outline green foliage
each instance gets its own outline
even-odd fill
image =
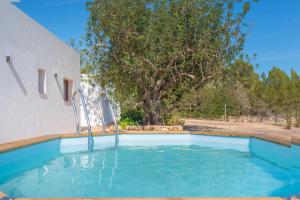
[[[97,77],[103,86],[113,86],[122,108],[129,109],[143,109],[144,119],[149,124],[158,124],[166,113],[174,110],[183,93],[188,92],[194,88],[200,88],[223,73],[223,69],[239,54],[242,49],[245,38],[243,20],[250,7],[249,1],[239,0],[165,0],[161,1],[135,0],[93,0],[86,5],[90,14],[88,24],[87,42],[89,47],[90,66],[94,68],[89,71]]]
[[[255,72],[253,66],[241,58],[237,60],[231,65],[226,68],[223,78],[208,85],[203,88],[201,88],[186,94],[182,100],[180,108],[186,107],[185,111],[181,113],[185,116],[188,116],[210,118],[219,118],[224,117],[225,109],[225,104],[226,106],[228,116],[238,116],[257,112],[259,105],[261,107],[258,95],[260,92],[261,83],[259,77]]]
[[[203,88],[198,89],[184,95],[178,109],[182,116],[188,117],[219,118],[224,117],[225,107],[225,103],[227,106],[227,116],[254,115],[263,116],[268,113],[273,114],[277,117],[281,117],[285,119],[287,128],[290,128],[295,120],[295,126],[300,127],[300,78],[296,71],[292,69],[291,74],[287,74],[278,67],[274,67],[268,74],[264,74],[260,77],[255,71],[253,66],[242,59],[238,59],[230,66],[226,69],[225,78],[217,82],[215,82]]]
[[[140,124],[134,120],[130,118],[124,118],[120,120],[120,127],[123,129],[127,128],[125,127],[128,126],[137,126]]]
[[[299,107],[300,99],[293,94],[293,91],[292,76],[288,76],[285,72],[281,70],[277,67],[275,67],[270,71],[265,83],[266,91],[266,100],[272,112],[276,114],[276,115],[279,114],[285,118],[287,122],[287,128],[291,128],[291,121],[292,113],[291,111],[295,108],[294,107],[298,105]]]
[[[292,96],[293,114],[295,117],[296,123],[296,127],[300,127],[300,78],[296,71],[292,69],[291,74],[291,90]]]
[[[181,115],[188,117],[212,118],[221,118],[224,114],[224,107],[226,103],[228,110],[228,115],[232,115],[237,116],[241,114],[239,111],[240,105],[237,96],[236,98],[235,90],[228,86],[213,84],[211,84],[199,90],[186,94],[181,103],[180,107],[186,109],[181,109]]]
[[[179,116],[175,115],[172,116],[168,119],[166,119],[166,125],[173,126],[183,126],[185,122],[183,121],[185,120],[181,120]]]
[[[88,49],[82,52],[84,64],[83,72],[92,74],[95,79],[104,87],[113,87],[116,99],[120,103],[123,114],[122,119],[131,120],[135,122],[152,124],[163,123],[172,124],[178,120],[170,118],[178,112],[183,116],[214,118],[224,117],[225,103],[227,110],[227,115],[235,116],[246,115],[257,115],[262,116],[272,114],[285,118],[288,129],[292,125],[292,121],[296,120],[296,125],[300,127],[300,77],[293,69],[289,75],[275,66],[268,74],[258,75],[255,71],[255,67],[251,65],[247,57],[238,58],[243,47],[245,36],[244,18],[250,7],[249,0],[165,0],[161,1],[135,0],[92,0],[86,5],[90,14],[88,22],[87,43]]]
[[[130,111],[122,112],[121,115],[121,119],[129,119],[139,124],[142,124],[143,122],[143,112],[139,110],[128,110]]]
[[[125,129],[126,126],[137,126],[143,123],[143,115],[142,111],[138,110],[129,110],[122,112],[121,115],[120,125],[122,129]]]
[[[80,70],[80,73],[83,74],[89,74],[91,70],[91,66],[84,66],[86,67],[82,67]]]

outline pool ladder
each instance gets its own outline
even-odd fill
[[[78,113],[75,100],[76,96],[77,93],[78,95],[79,93],[82,104],[88,128],[88,150],[89,152],[93,151],[94,143],[91,127],[90,121],[87,109],[86,101],[84,97],[83,91],[80,89],[76,89],[78,90],[75,90],[72,96],[72,104],[75,118],[76,122],[76,133],[79,135],[81,131],[80,128],[80,123],[78,115]]]
[[[80,96],[80,97],[85,115],[86,123],[87,121],[88,131],[88,151],[93,151],[94,143],[89,116],[88,114],[86,101],[82,90],[80,89],[76,89],[78,90],[75,90],[72,96],[72,104],[75,118],[76,124],[76,131],[77,135],[79,135],[81,131],[80,128],[80,123],[75,100],[77,92]],[[117,146],[119,143],[119,136],[118,138],[119,133],[118,124],[117,125],[116,115],[112,107],[112,102],[110,98],[106,92],[105,91],[101,91],[100,94],[103,95],[108,102],[110,111],[111,111],[113,119],[113,121],[115,129],[115,145]],[[103,132],[105,132],[105,128],[104,115],[102,105],[102,101],[100,98],[100,108],[102,116],[102,122]]]
[[[113,109],[112,105],[112,101],[110,97],[105,90],[103,91],[101,91],[100,94],[103,95],[108,102],[109,108],[112,115],[115,131],[115,144],[117,145],[119,142],[118,136],[119,134],[118,123],[117,125],[116,115]],[[100,103],[100,107],[102,108],[102,102],[100,98],[101,105]],[[103,130],[105,130],[105,124],[103,124]],[[102,110],[101,109],[102,114],[102,118],[104,117],[103,114]]]

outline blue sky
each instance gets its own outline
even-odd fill
[[[260,64],[259,72],[270,70],[273,66],[279,66],[286,71],[289,71],[291,67],[300,72],[300,6],[300,0],[261,0],[253,6],[246,20],[249,27],[249,31],[245,47],[245,51],[249,54],[257,53],[258,56],[254,62]]]
[[[249,27],[245,49],[245,53],[251,55],[255,53],[257,54],[256,60],[251,61],[255,64],[259,64],[260,67],[256,70],[260,73],[269,71],[273,66],[278,66],[289,73],[291,67],[295,68],[300,74],[300,0],[261,0],[253,5],[249,14],[246,19]],[[85,32],[85,25],[88,17],[88,13],[85,9],[85,4],[86,0],[21,0],[21,3],[17,3],[17,6],[61,39],[66,42],[73,38],[77,41],[81,39]]]

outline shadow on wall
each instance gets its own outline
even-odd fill
[[[65,96],[64,91],[58,79],[58,75],[56,74],[54,74],[55,81],[59,90],[61,96],[63,101],[65,102],[63,103],[67,106],[72,106],[72,104],[71,99],[67,101],[65,101],[64,96]]]
[[[27,91],[24,85],[24,84],[21,79],[13,64],[12,63],[8,63],[8,65],[14,76],[20,88],[25,96],[27,96]]]
[[[62,88],[59,82],[57,75],[55,75],[55,80],[57,85],[59,89],[59,91],[63,100],[64,97],[64,93]]]
[[[102,109],[101,109],[103,113],[103,121],[105,125],[109,125],[114,123],[113,117],[114,113],[113,115],[113,110],[111,110],[110,104],[109,100],[103,97],[102,98],[101,96],[100,101],[102,101]]]

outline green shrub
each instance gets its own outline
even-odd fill
[[[170,126],[183,126],[185,122],[183,121],[185,120],[181,120],[178,116],[171,116],[168,120],[167,118],[166,124]]]
[[[130,110],[128,111],[127,111],[123,113],[121,113],[121,120],[129,119],[139,124],[142,124],[143,122],[143,117],[144,115],[142,111],[138,110]]]
[[[124,118],[120,120],[120,127],[123,129],[127,128],[125,127],[128,126],[138,126],[139,124],[139,123],[130,118]]]

